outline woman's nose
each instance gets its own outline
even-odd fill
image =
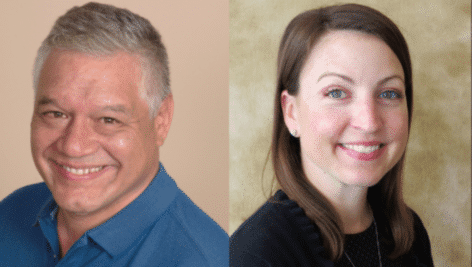
[[[376,132],[380,129],[383,123],[380,115],[380,111],[378,106],[376,103],[375,99],[367,99],[354,104],[353,112],[351,120],[351,125],[356,128],[365,132],[371,133]]]

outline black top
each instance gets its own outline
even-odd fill
[[[241,225],[237,231],[230,238],[230,266],[325,266],[329,267],[340,266],[352,266],[344,254],[339,262],[335,263],[328,260],[322,242],[319,228],[311,222],[297,203],[289,199],[283,191],[279,190],[275,195],[273,201],[266,202],[260,209]],[[409,253],[393,261],[387,258],[388,253],[386,248],[388,241],[382,231],[378,231],[383,266],[433,266],[429,239],[425,229],[419,217],[414,213],[415,227],[415,240]],[[356,266],[379,266],[375,229],[373,223],[367,230],[359,234],[346,236],[345,251]],[[383,227],[377,223],[378,228]]]

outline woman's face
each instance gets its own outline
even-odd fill
[[[282,94],[282,105],[286,124],[289,130],[296,130],[300,139],[302,164],[306,175],[315,186],[324,188],[336,185],[372,186],[378,182],[399,160],[404,152],[408,137],[408,113],[403,70],[400,62],[389,46],[377,37],[356,31],[341,30],[329,32],[321,38],[311,53],[300,75],[300,88],[297,96],[290,96],[285,90]]]

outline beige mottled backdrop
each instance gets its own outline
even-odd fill
[[[158,1],[150,0],[98,0],[98,1],[126,8],[150,20],[161,34],[169,56],[172,89],[175,103],[173,122],[165,144],[161,150],[161,160],[169,174],[174,178],[181,189],[199,206],[228,232],[228,56],[229,23],[228,10],[228,1],[212,0],[193,1],[189,0]],[[29,140],[30,124],[33,107],[33,95],[31,71],[36,52],[41,42],[47,35],[56,19],[73,6],[82,5],[89,1],[83,0],[10,0],[2,1],[0,12],[0,200],[17,188],[25,185],[43,181],[36,170],[31,156]]]
[[[408,148],[404,186],[404,194],[408,204],[420,215],[430,236],[435,266],[470,266],[471,218],[470,201],[471,165],[471,93],[470,75],[471,37],[471,6],[470,1],[428,0],[407,1],[403,0],[383,1],[365,0],[355,2],[376,8],[397,23],[410,47],[413,65],[414,89],[414,108],[412,129]],[[267,199],[273,173],[269,163],[263,176],[267,154],[270,146],[277,49],[284,29],[290,20],[302,11],[345,1],[311,0],[286,1],[282,0],[230,0],[230,234]]]

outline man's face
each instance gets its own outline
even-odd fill
[[[150,118],[147,103],[140,97],[139,90],[141,83],[141,70],[138,57],[124,52],[117,52],[110,56],[97,57],[77,52],[61,50],[54,50],[47,58],[40,76],[31,127],[31,141],[33,158],[36,166],[59,206],[62,210],[84,215],[91,214],[109,217],[123,208],[138,196],[147,186],[158,171],[159,163],[158,147],[160,143],[158,120]]]

